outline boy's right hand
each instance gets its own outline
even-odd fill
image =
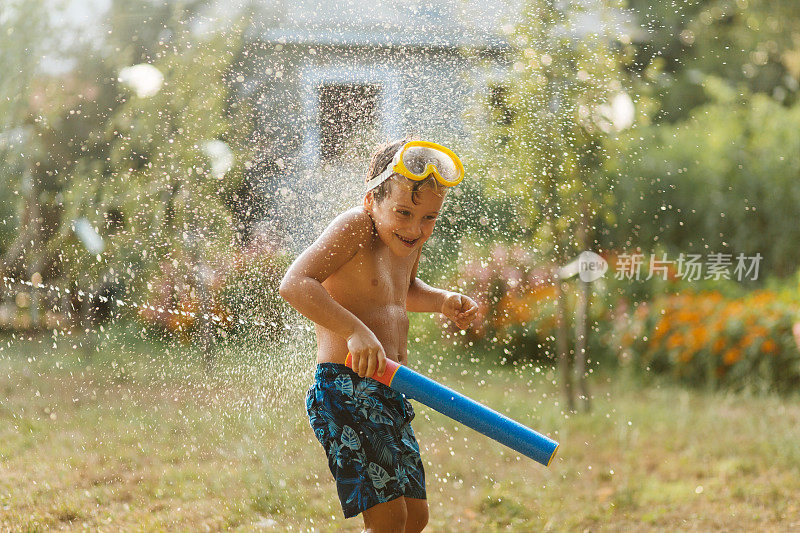
[[[377,370],[377,376],[382,376],[386,367],[386,357],[384,349],[380,342],[371,330],[364,328],[365,329],[355,331],[347,340],[347,345],[352,357],[352,369],[361,377],[372,377]]]

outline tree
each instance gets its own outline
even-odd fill
[[[47,48],[43,35],[47,35],[48,21],[42,1],[11,1],[3,4],[0,11],[0,69],[4,74],[0,79],[0,169],[0,218],[0,275],[4,275],[10,265],[22,254],[30,239],[14,231],[22,219],[29,218],[35,220],[39,218],[37,214],[30,214],[34,185],[30,171],[30,161],[36,158],[37,145],[32,126],[30,112],[30,90],[39,68],[39,59]]]
[[[0,270],[28,279],[33,273],[59,279],[62,285],[95,289],[110,280],[141,285],[163,259],[174,260],[186,243],[208,248],[229,245],[232,226],[228,198],[238,186],[246,153],[243,140],[249,135],[246,106],[230,98],[231,71],[243,48],[240,28],[219,28],[201,34],[191,23],[205,2],[199,1],[181,5],[115,0],[109,9],[109,33],[100,40],[61,51],[75,65],[63,73],[33,72],[21,57],[3,55],[29,72],[30,86],[7,89],[29,97],[13,101],[19,121],[27,121],[30,132],[23,147],[27,157],[22,175],[3,174],[2,186],[24,192],[7,221],[15,221],[20,236],[15,242],[0,242],[3,258]],[[163,72],[163,89],[150,96],[140,96],[120,82],[122,68],[144,63]],[[78,219],[85,219],[106,239],[107,249],[100,254],[90,253],[75,239],[74,226]],[[232,167],[224,173],[218,161],[221,140],[244,157],[222,165]],[[21,20],[47,20],[46,16],[33,17],[29,11],[35,3],[16,5],[11,12]]]
[[[620,70],[621,52],[616,36],[613,4],[605,1],[590,12],[583,3],[541,0],[527,4],[520,22],[508,36],[515,46],[510,75],[492,104],[496,120],[486,144],[491,150],[487,187],[498,194],[520,198],[524,208],[520,213],[523,225],[532,229],[530,246],[555,265],[563,265],[581,250],[590,248],[596,241],[597,221],[610,214],[611,182],[604,171],[603,164],[612,146],[610,134],[625,121],[613,113],[611,102],[617,97],[625,98]],[[556,349],[562,376],[562,383],[568,410],[574,410],[572,363],[567,345],[566,286],[563,280],[554,280],[559,289],[558,304],[559,330]],[[593,19],[597,31],[581,32],[576,21],[587,16]],[[578,368],[578,374],[584,387],[585,368]]]
[[[761,256],[760,275],[786,276],[796,272],[800,256],[797,246],[800,235],[796,221],[800,215],[800,183],[797,178],[800,165],[800,102],[788,108],[766,95],[742,93],[721,79],[710,79],[705,83],[709,102],[695,109],[690,117],[682,121],[639,127],[622,138],[626,156],[625,179],[620,179],[616,192],[619,199],[618,226],[610,231],[609,240],[620,245],[627,242],[629,247],[659,245],[675,259],[680,253],[729,253],[735,267],[737,254],[752,257]]]
[[[693,108],[710,101],[703,85],[708,76],[724,79],[747,92],[765,94],[788,106],[797,101],[800,90],[800,9],[795,0],[692,0],[678,4],[645,0],[629,0],[629,5],[640,29],[632,39],[633,60],[625,67],[629,73],[644,80],[637,91],[651,94],[660,105],[653,118],[656,122],[681,120],[689,116]]]

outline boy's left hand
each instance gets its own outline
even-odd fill
[[[464,295],[456,293],[449,293],[445,298],[442,305],[441,313],[452,320],[459,329],[465,329],[471,325],[477,313],[478,307],[475,301]]]

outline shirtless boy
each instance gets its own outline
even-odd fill
[[[367,178],[365,204],[340,214],[289,268],[280,286],[280,295],[316,325],[318,353],[315,382],[307,394],[306,404],[313,430],[326,451],[346,519],[362,513],[366,531],[422,531],[428,520],[424,473],[418,445],[410,424],[415,412],[403,395],[367,376],[383,375],[386,358],[407,364],[408,311],[444,314],[463,330],[471,324],[478,306],[467,296],[431,287],[416,277],[422,246],[432,233],[448,187],[456,185],[463,177],[463,167],[455,154],[445,147],[424,141],[399,140],[381,147],[373,156]],[[344,365],[348,352],[352,354],[352,371]]]

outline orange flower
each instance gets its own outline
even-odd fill
[[[713,351],[718,353],[722,351],[725,346],[725,341],[723,338],[719,338],[714,342],[713,347]]]
[[[727,350],[723,356],[723,360],[726,365],[732,365],[741,359],[742,351],[736,348],[732,348]]]
[[[723,298],[722,294],[718,291],[713,291],[708,293],[707,292],[708,299],[713,302],[717,303],[723,300]]]
[[[704,327],[700,326],[691,329],[690,334],[692,339],[692,343],[695,349],[699,349],[702,345],[706,343],[708,339],[708,332]]]
[[[673,349],[678,347],[683,344],[683,340],[682,336],[679,332],[675,332],[669,336],[666,343],[668,348]]]
[[[532,288],[530,292],[530,296],[529,300],[535,301],[539,301],[544,299],[551,300],[555,299],[557,292],[555,285],[539,285],[539,286]]]
[[[741,339],[740,345],[741,347],[746,348],[750,346],[755,344],[754,340],[757,340],[757,337],[751,332],[747,334],[746,334],[742,340]]]
[[[769,333],[769,330],[765,327],[761,325],[757,325],[752,328],[752,334],[756,337],[767,337]]]
[[[663,337],[667,333],[669,329],[669,323],[665,316],[659,320],[654,329],[653,336],[653,340],[657,341]]]
[[[758,291],[752,296],[751,301],[753,305],[762,307],[774,300],[774,294],[768,291]]]
[[[777,343],[772,339],[767,339],[762,343],[761,348],[762,351],[769,354],[773,354],[777,353],[778,349]]]
[[[634,337],[630,332],[625,332],[622,336],[621,340],[621,344],[626,347],[631,345],[633,343]]]
[[[715,333],[719,333],[723,331],[725,327],[725,323],[724,318],[720,320],[716,321],[712,324],[711,328]]]
[[[502,329],[508,325],[511,321],[510,316],[510,311],[513,305],[510,295],[507,294],[501,298],[497,306],[493,322],[497,329]]]

